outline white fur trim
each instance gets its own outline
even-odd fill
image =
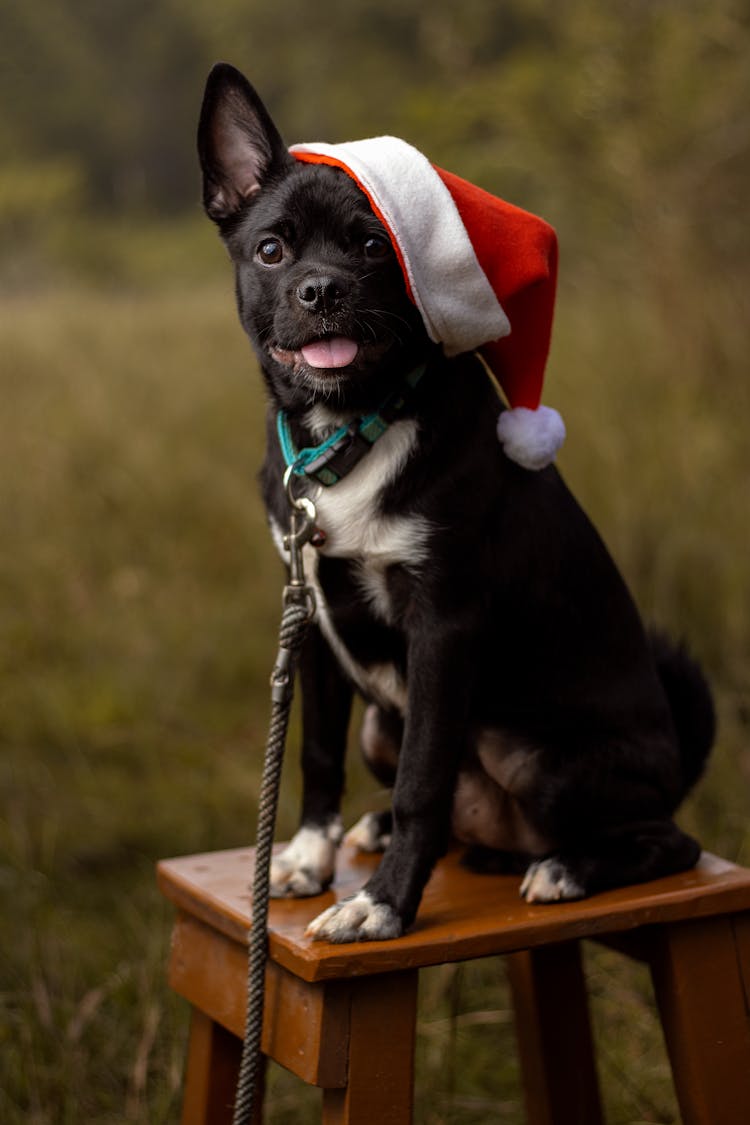
[[[535,411],[521,406],[504,411],[498,419],[497,434],[507,456],[526,469],[539,470],[552,462],[565,439],[566,433],[563,419],[557,411],[545,406],[539,406]]]
[[[510,323],[476,256],[470,239],[450,192],[426,157],[411,145],[398,138],[384,136],[335,145],[320,143],[294,145],[290,151],[327,156],[344,164],[365,189],[385,220],[401,250],[413,296],[431,339],[442,344],[448,356],[473,350],[485,343],[510,334]]]

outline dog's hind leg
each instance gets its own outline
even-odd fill
[[[336,853],[343,834],[339,812],[344,783],[344,763],[352,696],[352,689],[316,625],[308,633],[301,655],[299,668],[303,709],[303,729],[302,752],[303,790],[301,826],[285,850],[274,856],[271,867],[271,897],[300,897],[320,894],[330,883],[334,873]]]
[[[383,852],[390,842],[392,831],[392,813],[389,809],[379,812],[367,812],[347,831],[344,837],[344,842],[353,845],[360,851],[367,853]]]
[[[694,866],[700,855],[700,846],[695,840],[681,831],[673,821],[665,819],[628,826],[589,840],[584,847],[561,850],[531,864],[520,887],[521,896],[529,903],[544,903],[576,899],[607,890],[660,878],[686,870]]]
[[[387,711],[375,704],[371,704],[365,709],[360,734],[360,747],[363,758],[376,779],[389,788],[393,787],[403,731],[403,721],[399,715]],[[390,841],[392,830],[392,813],[390,809],[379,812],[366,812],[346,833],[344,840],[362,852],[373,853],[384,851]]]
[[[371,704],[365,709],[360,734],[360,747],[364,760],[377,780],[390,789],[394,784],[403,734],[403,719],[394,712],[387,711],[375,704]]]

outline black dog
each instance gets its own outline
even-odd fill
[[[238,71],[221,64],[209,76],[198,132],[206,211],[218,227],[234,264],[240,318],[260,361],[270,400],[262,487],[276,539],[289,525],[276,413],[285,411],[288,439],[298,449],[319,446],[336,428],[374,412],[391,414],[386,432],[373,446],[351,435],[331,463],[342,479],[326,488],[307,477],[297,488],[316,503],[322,546],[305,548],[317,591],[318,613],[300,663],[304,718],[302,826],[271,871],[275,895],[314,895],[331,883],[341,831],[339,812],[350,707],[355,687],[370,702],[363,724],[362,747],[378,778],[393,783],[392,817],[366,816],[351,835],[362,848],[386,852],[364,891],[320,914],[310,928],[313,937],[338,941],[395,937],[413,921],[430,871],[452,834],[470,845],[473,864],[492,870],[526,871],[520,892],[529,903],[569,899],[687,869],[699,858],[699,845],[676,827],[671,816],[702,770],[714,734],[711,695],[697,666],[663,639],[647,637],[630,596],[602,542],[554,467],[529,472],[508,460],[496,438],[497,395],[480,361],[471,353],[448,359],[430,339],[406,288],[386,231],[353,181],[337,168],[301,163],[290,155],[258,96]]]

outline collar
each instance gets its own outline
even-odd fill
[[[317,446],[297,450],[292,437],[288,417],[282,409],[277,413],[277,431],[281,449],[286,465],[294,475],[310,477],[327,487],[337,483],[353,469],[394,421],[403,414],[413,398],[413,394],[427,369],[425,362],[410,372],[404,379],[402,385],[387,396],[377,411],[343,425]]]

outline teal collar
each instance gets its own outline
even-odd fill
[[[413,398],[413,394],[428,366],[423,363],[407,375],[402,386],[389,394],[377,411],[341,426],[319,445],[297,450],[292,437],[288,417],[282,409],[277,413],[277,432],[282,453],[286,464],[295,475],[311,477],[324,486],[331,486],[347,475],[386,431],[392,422],[401,416]]]

